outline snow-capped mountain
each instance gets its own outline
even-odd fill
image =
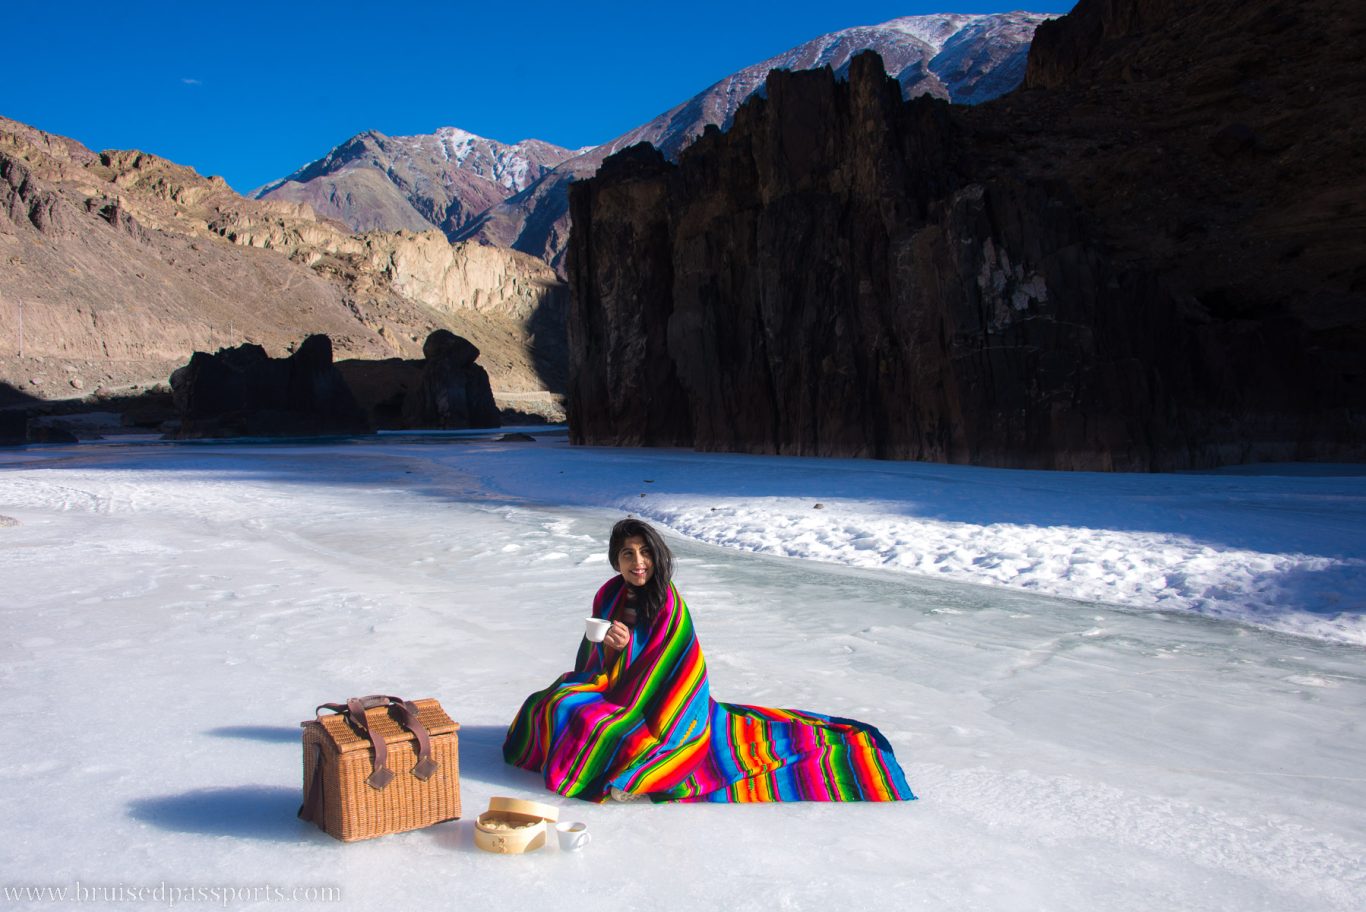
[[[957,103],[976,104],[1006,94],[1021,84],[1024,77],[1029,49],[1035,29],[1049,16],[1029,13],[1008,13],[997,15],[973,17],[942,43],[928,66],[948,89],[950,100]],[[911,20],[895,20],[892,24]]]
[[[905,98],[927,94],[957,103],[980,103],[1014,89],[1022,81],[1030,42],[1036,26],[1050,16],[1024,12],[989,15],[951,14],[900,18],[875,26],[855,27],[828,34],[739,71],[652,120],[572,160],[576,166],[582,158],[599,164],[606,156],[641,141],[650,142],[672,159],[711,123],[726,129],[739,106],[754,93],[761,91],[768,74],[773,69],[801,70],[830,66],[838,77],[846,74],[850,59],[865,50],[876,50],[883,59],[885,70],[902,84]]]
[[[309,203],[321,215],[338,219],[355,230],[429,230],[435,226],[451,235],[474,216],[537,181],[555,165],[586,150],[569,150],[533,139],[507,145],[452,127],[444,127],[431,134],[391,137],[372,130],[356,135],[321,158],[283,179],[252,192],[251,197]]]
[[[443,157],[460,169],[474,173],[503,186],[513,193],[524,189],[546,171],[549,164],[588,150],[584,149],[572,151],[534,139],[525,140],[510,145],[487,139],[454,127],[443,127],[433,135]],[[433,136],[394,137],[395,150],[408,151],[414,156],[423,154]]]
[[[358,135],[285,179],[254,192],[253,197],[309,202],[321,215],[337,218],[356,230],[440,229],[455,241],[474,238],[493,245],[518,249],[558,266],[568,235],[567,187],[571,181],[592,175],[608,155],[639,142],[650,142],[672,159],[711,123],[726,129],[741,104],[762,87],[770,70],[830,67],[841,76],[857,53],[871,49],[882,55],[886,71],[900,81],[905,98],[928,94],[958,103],[979,103],[1006,93],[1021,83],[1033,30],[1049,16],[1024,11],[991,15],[947,14],[898,18],[879,25],[855,27],[824,35],[739,71],[648,122],[600,146],[571,151],[532,139],[508,146],[449,126],[429,135],[391,137],[372,131]]]
[[[569,230],[567,192],[569,182],[591,176],[607,156],[640,142],[649,142],[673,159],[711,123],[726,128],[742,103],[762,88],[769,71],[776,69],[800,70],[828,66],[839,76],[846,72],[852,57],[869,48],[881,55],[887,73],[900,81],[905,98],[928,94],[958,103],[981,103],[1016,88],[1023,79],[1030,41],[1036,27],[1050,16],[1025,11],[991,15],[950,14],[899,18],[876,26],[856,27],[827,34],[737,72],[638,128],[562,163],[529,188],[497,204],[456,234],[457,239],[477,238],[494,245],[511,247],[539,257],[559,267]]]

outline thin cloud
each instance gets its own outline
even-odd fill
[[[193,86],[197,86],[202,85],[201,80],[193,78],[185,77],[181,79],[182,84]]]

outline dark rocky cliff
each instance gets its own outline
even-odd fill
[[[1293,6],[1220,0],[1180,7],[1161,0],[1083,2],[1067,17],[1039,32],[1024,91],[971,110],[926,98],[906,103],[873,54],[859,57],[842,83],[827,70],[771,74],[765,98],[748,102],[726,134],[711,130],[672,165],[647,148],[628,149],[572,191],[570,436],[580,443],[670,445],[741,451],[920,459],[1004,466],[1144,470],[1274,459],[1359,459],[1366,455],[1366,254],[1361,245],[1363,183],[1349,110],[1361,100],[1361,14],[1350,5],[1319,0]]]

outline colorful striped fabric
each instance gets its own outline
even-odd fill
[[[507,734],[503,751],[507,763],[542,774],[547,788],[562,795],[594,801],[605,801],[612,788],[648,796],[652,801],[705,802],[904,800],[914,799],[889,744],[877,729],[861,722],[813,713],[716,702],[710,697],[705,664],[685,602],[673,585],[649,632],[633,631],[631,643],[609,667],[604,667],[601,646],[583,641],[574,670],[527,698]],[[619,575],[602,587],[594,599],[593,616],[615,620],[625,608],[625,583]]]

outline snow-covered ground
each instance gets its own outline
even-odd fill
[[[0,677],[9,705],[0,778],[7,786],[0,887],[67,890],[65,901],[5,894],[14,907],[262,907],[451,909],[469,906],[719,909],[1349,910],[1366,894],[1366,649],[1366,468],[1264,469],[1194,475],[1124,476],[1015,472],[910,464],[570,448],[553,435],[525,444],[434,435],[312,445],[97,444],[0,451],[0,518],[0,640]],[[569,667],[590,595],[607,576],[605,533],[624,510],[658,520],[680,555],[676,578],[693,611],[717,698],[851,715],[882,727],[922,801],[895,805],[593,806],[542,793],[535,777],[501,763],[501,734],[523,697]],[[299,821],[299,723],[319,703],[368,691],[439,697],[460,723],[464,821],[344,847]],[[473,848],[470,822],[495,794],[540,798],[589,823],[596,841],[583,853],[496,857]]]

